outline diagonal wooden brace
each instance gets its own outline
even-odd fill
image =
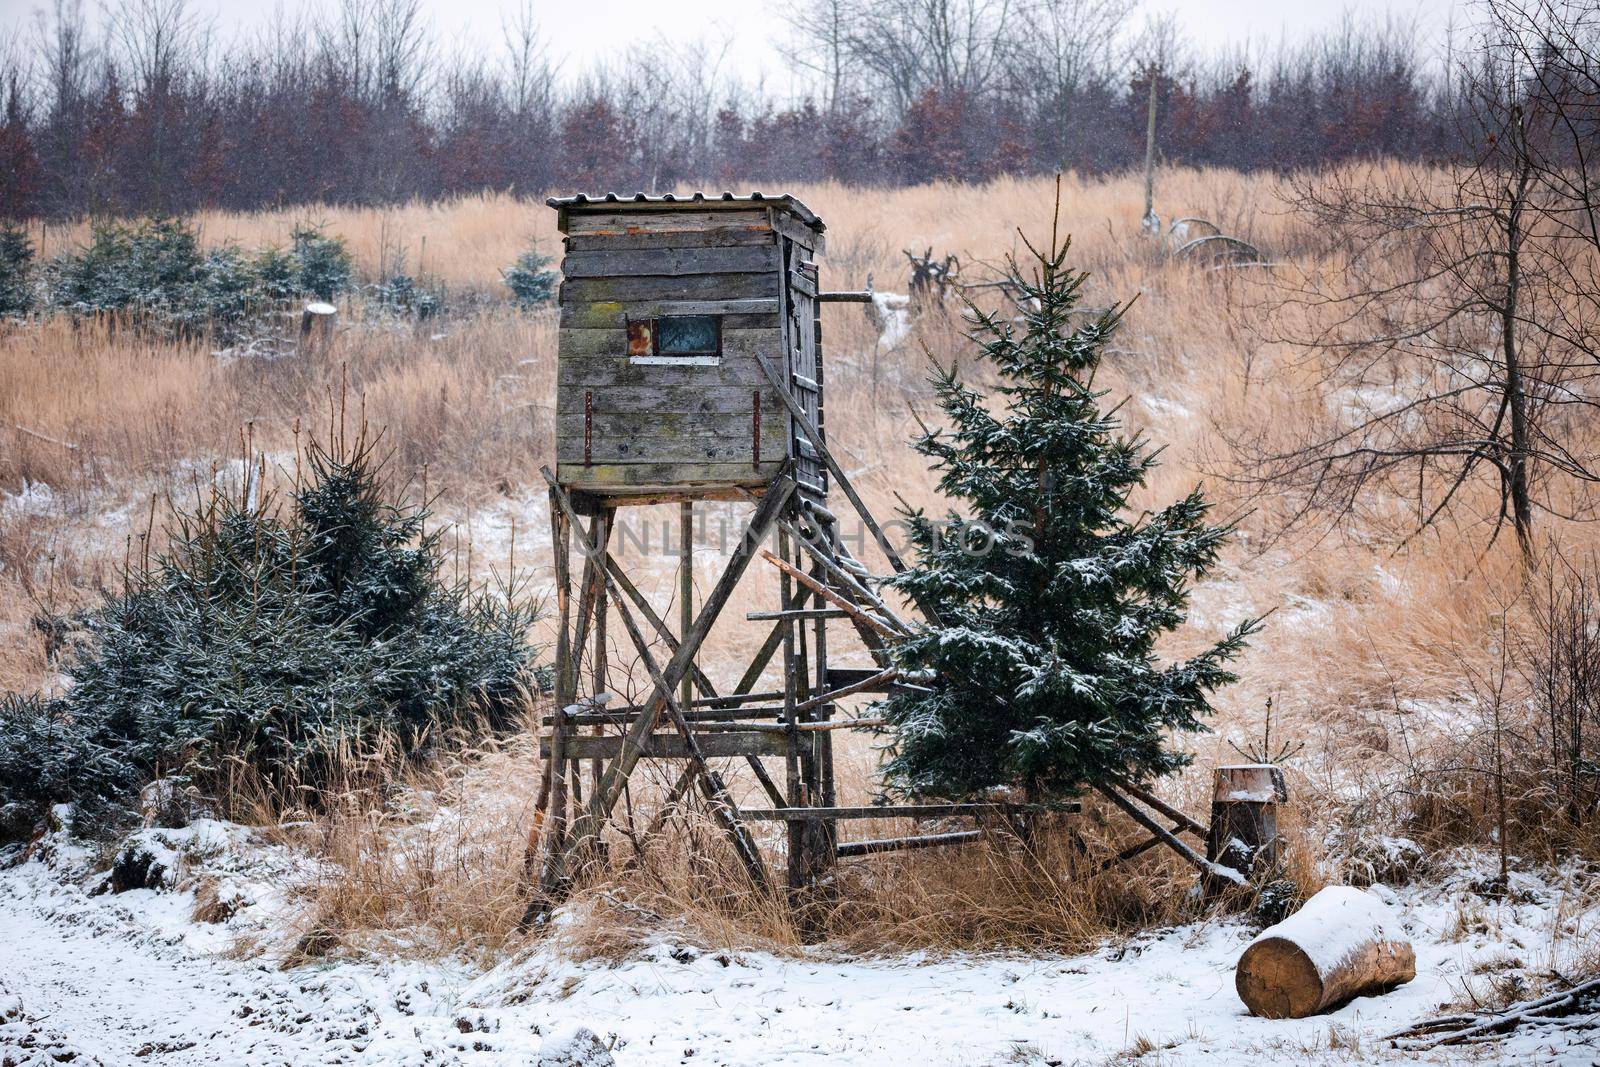
[[[610,576],[633,603],[673,654],[680,645],[664,621],[628,577],[614,558],[607,553],[605,560],[606,568]],[[784,798],[756,755],[746,755],[747,762],[765,792],[776,805],[783,806]],[[710,680],[691,659],[689,671],[703,697],[716,698],[718,694]]]
[[[577,856],[596,842],[642,753],[642,747],[657,718],[731,596],[733,590],[797,488],[787,463],[767,488],[746,531],[688,633],[664,668],[640,714],[624,735],[620,755],[609,764],[586,809],[574,822],[565,842],[548,857],[540,884],[548,896],[564,893],[571,880]],[[570,500],[547,466],[541,469],[560,508],[570,516],[576,515]],[[596,547],[585,543],[582,550],[588,555]],[[609,579],[609,571],[601,566],[600,571]]]
[[[796,424],[808,439],[868,529],[895,572],[900,573],[906,570],[905,564],[831,452],[827,447],[819,430],[768,361],[757,352],[754,358],[780,399],[788,409]],[[938,625],[937,615],[932,606],[918,598],[918,606],[931,623]]]

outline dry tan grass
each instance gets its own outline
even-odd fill
[[[157,341],[130,330],[58,320],[0,330],[0,491],[46,483],[54,502],[0,510],[0,688],[34,688],[53,671],[39,619],[93,599],[150,526],[151,503],[232,462],[247,424],[250,445],[288,462],[300,427],[321,424],[339,393],[387,434],[401,469],[438,498],[440,521],[459,522],[468,566],[480,573],[510,562],[544,568],[548,537],[538,465],[551,457],[555,335],[552,317],[504,312],[409,329],[357,322],[315,361],[219,361],[204,344]],[[1446,531],[1400,552],[1360,536],[1289,540],[1257,552],[1275,517],[1269,504],[1241,518],[1242,539],[1216,579],[1198,591],[1193,625],[1171,647],[1200,642],[1247,614],[1280,609],[1239,667],[1245,681],[1219,696],[1218,734],[1193,740],[1199,770],[1167,786],[1173,798],[1197,813],[1209,802],[1206,767],[1239,759],[1229,745],[1258,737],[1267,698],[1275,704],[1274,734],[1304,741],[1292,778],[1313,833],[1296,834],[1292,863],[1303,892],[1319,884],[1325,827],[1342,819],[1384,820],[1396,779],[1448,738],[1412,710],[1461,700],[1462,658],[1482,658],[1491,621],[1515,596],[1521,569],[1509,542],[1485,554],[1476,531]],[[1066,176],[1061,227],[1075,235],[1075,263],[1094,272],[1087,300],[1102,305],[1138,297],[1099,383],[1131,398],[1123,414],[1169,451],[1140,502],[1169,499],[1209,476],[1220,515],[1239,515],[1248,503],[1215,475],[1229,471],[1217,434],[1243,426],[1288,432],[1323,411],[1313,368],[1298,354],[1260,338],[1264,272],[1207,271],[1162,258],[1137,231],[1143,191],[1135,176],[1095,180]],[[353,803],[318,822],[319,848],[345,874],[317,887],[311,915],[335,942],[358,945],[388,939],[496,953],[511,945],[536,757],[524,740],[436,769],[381,803]],[[1085,882],[1071,877],[1071,835],[1099,857],[1127,842],[1128,829],[1093,813],[1023,850],[998,844],[847,864],[843,900],[828,922],[855,946],[1078,945],[1108,932],[1175,918],[1188,873],[1167,857],[1150,857],[1124,874]],[[860,191],[830,183],[793,189],[828,221],[827,286],[904,288],[904,248],[958,253],[970,274],[1021,247],[1015,231],[1047,228],[1055,186],[1046,179],[1006,179],[983,185]],[[408,268],[460,289],[488,289],[530,240],[555,253],[554,215],[538,201],[498,195],[405,206],[200,216],[207,242],[282,243],[295,222],[318,221],[348,240],[360,270],[373,274],[404,248]],[[935,503],[930,475],[908,447],[912,408],[927,405],[923,345],[943,362],[963,351],[957,325],[935,314],[922,319],[907,342],[886,350],[858,307],[827,307],[829,437],[873,507]],[[709,942],[794,944],[787,913],[743,894],[713,841],[694,859],[708,829],[691,818],[630,873],[611,872],[582,898],[599,920],[578,926],[591,951],[613,951],[639,925],[686,924]],[[1169,214],[1204,215],[1303,269],[1338,270],[1338,256],[1277,202],[1281,178],[1207,170],[1163,173],[1157,201]],[[715,632],[707,670],[727,675],[759,638],[736,620],[775,595],[762,574]],[[872,748],[861,741],[840,750],[842,801],[866,801],[874,791]],[[673,559],[644,560],[645,592],[670,597]],[[47,253],[83,238],[83,226],[43,232]],[[714,580],[715,552],[697,559],[700,589]],[[631,799],[641,809],[664,783],[642,783]],[[903,826],[851,826],[851,834],[903,832]],[[1576,546],[1591,539],[1580,529],[1559,531]]]

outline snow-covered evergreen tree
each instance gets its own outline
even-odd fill
[[[964,383],[956,366],[937,370],[933,382],[948,425],[923,432],[914,445],[939,471],[941,491],[963,510],[938,521],[916,508],[906,512],[918,561],[888,583],[927,605],[938,619],[895,648],[900,666],[930,675],[929,689],[897,692],[881,708],[893,727],[887,784],[912,795],[971,798],[999,786],[1021,787],[1031,797],[1061,795],[1117,777],[1140,781],[1175,771],[1187,761],[1171,744],[1171,733],[1201,730],[1211,691],[1236,679],[1227,668],[1257,624],[1248,621],[1194,658],[1163,664],[1156,654],[1157,639],[1185,622],[1190,584],[1213,568],[1230,527],[1208,523],[1209,504],[1199,489],[1156,512],[1131,515],[1128,501],[1156,463],[1158,452],[1142,436],[1122,434],[1115,410],[1103,410],[1093,377],[1125,308],[1089,315],[1078,306],[1087,274],[1066,267],[1069,242],[1053,233],[1046,251],[1029,244],[1028,270],[1008,260],[1012,305],[997,313],[973,308],[972,342],[996,384],[986,391]]]

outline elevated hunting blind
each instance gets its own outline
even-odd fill
[[[566,241],[560,304],[557,476],[561,484],[587,496],[699,499],[737,496],[740,490],[764,489],[789,460],[805,487],[825,494],[825,476],[811,442],[799,430],[760,363],[766,361],[809,417],[820,425],[821,397],[816,255],[823,250],[823,222],[793,196],[577,196],[552,199]]]
[[[529,915],[563,895],[585,864],[598,857],[625,787],[641,760],[681,762],[682,770],[645,826],[629,814],[627,836],[636,846],[665,825],[666,813],[698,791],[755,886],[771,885],[751,821],[785,823],[787,882],[803,902],[839,858],[972,840],[978,829],[840,843],[839,820],[1002,815],[1013,819],[1027,806],[1000,803],[841,807],[834,792],[832,733],[883,724],[835,715],[839,700],[918,683],[895,668],[889,646],[911,629],[873,589],[866,568],[851,555],[827,499],[831,486],[842,492],[892,569],[904,569],[901,559],[825,444],[821,302],[871,300],[866,292],[820,292],[815,257],[823,251],[823,221],[792,196],[724,195],[552,197],[566,245],[559,308],[557,470],[549,472],[558,621],[554,705],[540,743],[546,758],[529,858],[540,863],[540,892]],[[665,502],[679,503],[677,611],[653,605],[608,547],[620,508]],[[770,562],[777,578],[774,609],[746,615],[767,628],[753,659],[735,681],[714,681],[695,659],[751,561]],[[692,562],[694,503],[712,499],[748,501],[754,513],[714,584],[696,601]],[[643,701],[626,705],[613,694],[628,672],[609,652],[620,628],[646,678]],[[710,760],[731,757],[751,773],[768,807],[742,808]],[[830,664],[830,621],[853,629],[868,665],[845,668]],[[583,566],[575,584],[571,563],[574,535]]]

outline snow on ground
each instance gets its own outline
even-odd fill
[[[0,1063],[160,1064],[605,1064],[580,1028],[595,1032],[619,1065],[871,1064],[875,1067],[1001,1064],[1187,1064],[1460,1062],[1460,1051],[1408,1057],[1385,1049],[1376,1037],[1459,999],[1463,979],[1488,966],[1498,975],[1546,970],[1597,916],[1574,907],[1574,896],[1542,879],[1519,874],[1510,903],[1488,903],[1470,890],[1483,873],[1469,867],[1442,884],[1392,895],[1397,917],[1417,946],[1419,977],[1400,989],[1307,1021],[1269,1021],[1248,1017],[1233,990],[1232,967],[1253,932],[1239,921],[1199,923],[1142,936],[1083,955],[898,956],[870,959],[709,950],[666,939],[643,943],[632,960],[575,962],[544,942],[482,974],[461,963],[391,959],[282,968],[270,956],[229,946],[257,932],[283,902],[262,875],[291,879],[295,858],[281,855],[234,868],[240,908],[220,924],[194,922],[192,892],[137,890],[90,896],[99,879],[68,874],[71,863],[31,861],[0,873]],[[1478,1062],[1589,1064],[1600,1061],[1600,1048],[1574,1033],[1557,1039],[1533,1033],[1477,1051]],[[223,836],[240,848],[247,832],[211,824],[194,835],[204,844],[196,867],[227,868],[215,844]]]

